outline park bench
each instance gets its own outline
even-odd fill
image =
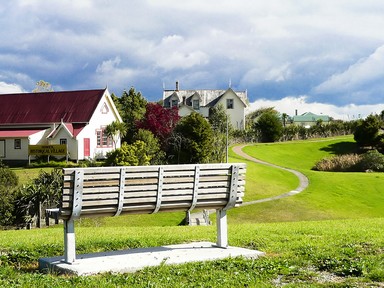
[[[117,216],[127,214],[136,214],[178,211],[190,212],[194,209],[215,209],[217,214],[217,246],[225,249],[228,245],[226,211],[231,208],[240,205],[244,194],[246,165],[242,163],[227,163],[223,164],[197,164],[175,165],[147,166],[102,167],[82,168],[63,168],[63,190],[59,208],[53,209],[47,209],[46,213],[51,218],[64,220],[64,262],[71,264],[76,262],[76,248],[75,241],[74,220],[87,217],[98,217]]]

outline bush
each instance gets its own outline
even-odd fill
[[[360,169],[363,171],[371,171],[384,172],[384,155],[382,154],[376,150],[371,150],[362,155],[361,160],[359,164]]]
[[[353,154],[348,154],[335,156],[331,158],[325,158],[316,163],[313,169],[320,171],[345,172],[363,172],[367,171],[384,172],[384,155],[376,150],[371,150],[361,155]]]
[[[356,154],[348,154],[344,155],[341,155],[335,156],[331,158],[327,158],[323,159],[316,163],[314,170],[323,171],[343,172],[352,171],[356,171],[356,168],[358,164],[359,164],[361,160],[361,156]]]
[[[7,226],[11,225],[14,220],[13,212],[14,210],[14,198],[15,190],[18,184],[18,178],[14,171],[10,169],[1,162],[0,163],[0,200],[1,198],[0,205],[0,226]]]

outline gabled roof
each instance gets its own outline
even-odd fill
[[[87,123],[91,118],[98,104],[105,93],[106,89],[100,89],[96,90],[85,90],[71,91],[53,92],[31,93],[6,94],[0,95],[0,125],[5,124],[33,124],[56,123],[62,122],[69,123]]]
[[[233,91],[239,98],[244,104],[245,108],[247,105],[247,92],[245,91],[235,91],[231,88],[226,89],[228,90],[217,90],[207,89],[203,90],[199,89],[193,90],[164,90],[163,93],[163,100],[167,99],[171,96],[175,96],[175,95],[179,98],[179,102],[182,102],[183,96],[187,99],[191,97],[196,93],[200,96],[201,102],[201,106],[208,106],[209,103],[220,97],[228,91],[229,89]]]
[[[327,115],[317,115],[311,112],[306,112],[301,115],[297,115],[292,117],[293,121],[296,122],[315,122],[318,120],[329,121],[329,116]]]
[[[19,138],[17,137],[24,138],[34,134],[46,130],[44,129],[39,130],[33,129],[18,129],[14,130],[4,129],[5,130],[0,130],[0,138]]]

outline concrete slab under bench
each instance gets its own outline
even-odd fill
[[[64,263],[64,256],[39,259],[39,270],[46,273],[53,272],[57,273],[78,275],[80,276],[111,272],[112,273],[132,273],[147,267],[158,266],[162,264],[179,264],[191,262],[219,260],[220,259],[242,257],[250,259],[254,259],[264,255],[264,253],[259,251],[237,247],[233,247],[221,248],[210,242],[193,242],[195,243],[182,244],[148,248],[141,248],[118,251],[105,252],[89,254],[77,255],[76,262],[72,264]]]

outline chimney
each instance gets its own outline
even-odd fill
[[[179,81],[176,81],[176,91],[179,91]]]
[[[296,108],[295,112],[295,116],[299,115],[298,114],[298,110]]]

